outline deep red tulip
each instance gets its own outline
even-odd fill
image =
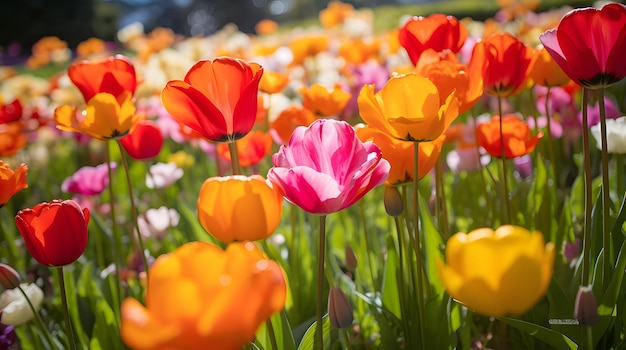
[[[144,120],[135,126],[133,131],[120,139],[120,142],[129,155],[133,158],[139,160],[152,158],[157,156],[160,152],[164,141],[160,128],[154,123],[148,120]]]
[[[23,112],[23,108],[19,100],[15,98],[11,103],[5,104],[0,105],[0,124],[8,123],[20,120]]]
[[[545,48],[568,76],[580,85],[591,88],[605,87],[613,84],[626,77],[626,65],[624,61],[626,54],[626,6],[618,3],[612,3],[604,6],[599,10],[595,8],[576,9],[569,12],[563,17],[556,28],[545,32],[539,38]]]
[[[91,215],[87,208],[82,209],[74,200],[54,200],[50,202],[44,202],[33,207],[21,210],[17,213],[15,220],[17,227],[23,238],[27,248],[35,260],[43,265],[52,266],[64,266],[76,261],[85,250],[88,236],[88,223]]]
[[[418,62],[420,56],[426,49],[432,49],[437,52],[441,52],[448,50],[454,53],[458,53],[464,44],[468,34],[467,29],[455,17],[442,14],[433,14],[427,17],[417,16],[408,20],[398,33],[398,38],[400,43],[405,49],[414,65]]]
[[[78,87],[87,103],[97,93],[105,92],[112,94],[116,98],[127,91],[134,95],[137,84],[136,75],[134,67],[124,56],[119,55],[95,62],[88,61],[84,61],[73,63],[68,70],[69,79]]]

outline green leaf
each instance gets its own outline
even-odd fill
[[[545,327],[532,323],[517,319],[507,317],[497,318],[507,324],[546,343],[555,349],[578,349],[578,345],[565,335]]]
[[[382,292],[382,303],[385,308],[390,311],[399,319],[401,318],[401,310],[400,299],[398,295],[398,275],[399,267],[398,256],[395,249],[390,249],[388,252],[384,270]]]
[[[302,340],[297,350],[322,350],[315,348],[315,337],[317,322],[314,322],[306,331]],[[329,349],[331,344],[331,338],[330,331],[331,329],[328,314],[325,314],[322,319],[323,324],[322,329],[324,338],[324,342],[323,349]]]
[[[423,239],[424,261],[428,278],[433,294],[439,294],[444,292],[443,284],[440,280],[435,262],[438,260],[443,262],[443,256],[442,252],[444,245],[441,234],[435,226],[425,201],[421,196],[419,196],[420,206],[419,205],[421,237]]]
[[[116,326],[115,316],[109,305],[103,300],[99,300],[96,305],[95,310],[96,319],[92,334],[90,345],[90,350],[96,350],[100,349],[104,350],[111,349],[124,349],[126,348],[122,342],[117,325]]]

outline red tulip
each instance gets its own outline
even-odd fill
[[[591,88],[604,87],[611,85],[626,77],[626,66],[623,61],[626,54],[626,6],[618,3],[612,3],[604,6],[600,10],[593,8],[576,9],[567,13],[560,21],[557,28],[545,32],[538,37],[552,57],[569,77],[580,85]]]
[[[86,247],[88,235],[88,224],[91,212],[86,208],[82,209],[74,200],[54,200],[50,203],[46,202],[39,204],[32,208],[23,209],[18,212],[15,218],[16,225],[22,236],[27,248],[35,260],[43,265],[52,266],[60,266],[67,265],[77,260],[84,251]]]
[[[468,34],[467,29],[454,17],[441,14],[433,14],[427,17],[418,16],[410,18],[403,27],[399,31],[398,36],[400,44],[405,48],[410,58],[414,65],[418,62],[420,56],[426,49],[432,49],[439,53],[448,50],[454,53],[458,53],[464,44]]]
[[[129,155],[133,158],[138,160],[156,157],[160,153],[164,140],[160,128],[150,120],[144,120],[136,125],[133,131],[120,139],[120,142]]]
[[[15,98],[15,100],[8,104],[2,104],[0,107],[0,124],[8,123],[20,120],[23,112],[23,108],[19,100]]]
[[[68,70],[68,75],[70,79],[80,90],[87,103],[95,94],[103,92],[109,93],[117,98],[126,91],[134,94],[137,84],[136,75],[134,67],[124,56],[118,55],[114,57],[110,57],[105,60],[96,62],[84,61],[73,63]]]
[[[207,139],[219,142],[233,142],[245,136],[253,127],[256,119],[257,109],[258,87],[264,69],[256,63],[248,63],[242,60],[223,56],[212,61],[208,60],[197,62],[188,72],[183,81],[175,80],[168,82],[161,95],[163,105],[173,118],[197,132]]]

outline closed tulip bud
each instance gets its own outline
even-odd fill
[[[0,284],[3,288],[8,289],[12,289],[17,287],[21,281],[21,279],[17,271],[10,266],[2,263],[0,263]]]
[[[352,271],[356,270],[358,261],[354,251],[353,250],[350,246],[346,245],[345,250],[345,264],[346,268],[350,271]]]
[[[396,217],[402,214],[404,207],[403,201],[401,196],[397,188],[393,186],[387,186],[384,193],[384,204],[387,214],[391,216]]]
[[[591,284],[587,286],[580,286],[575,300],[574,313],[574,318],[578,320],[580,325],[587,326],[593,326],[599,321],[598,306],[597,301],[593,292]]]
[[[328,313],[331,325],[341,329],[351,327],[353,320],[353,311],[349,300],[341,288],[337,287],[332,287],[329,292],[328,307]]]

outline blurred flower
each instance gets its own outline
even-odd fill
[[[275,120],[271,122],[270,126],[271,130],[270,131],[274,136],[275,141],[279,144],[284,144],[288,142],[294,130],[299,126],[309,126],[316,118],[312,111],[300,105],[292,105],[283,110]]]
[[[160,128],[153,122],[149,120],[144,120],[139,122],[131,132],[119,140],[121,144],[129,155],[134,159],[141,160],[155,157],[160,153],[164,140]]]
[[[283,309],[286,298],[286,284],[282,270],[276,262],[268,259],[250,242],[236,242],[229,244],[225,251],[207,242],[187,243],[170,253],[157,258],[150,270],[144,307],[136,299],[126,298],[121,307],[121,338],[131,349],[211,349],[238,350],[254,339],[257,329],[275,313]]]
[[[15,332],[15,326],[10,326],[0,323],[0,350],[9,350],[13,348],[12,345],[17,343],[18,339],[17,340],[17,335]]]
[[[68,75],[72,82],[78,87],[87,103],[96,95],[104,92],[113,95],[118,101],[120,96],[128,92],[132,98],[137,86],[137,80],[134,66],[125,56],[117,55],[98,61],[80,61],[72,64],[68,69]]]
[[[12,267],[4,263],[0,263],[0,285],[5,289],[12,289],[18,287],[21,281],[21,278],[18,272]]]
[[[90,166],[85,166],[80,168],[71,176],[64,180],[61,186],[61,191],[82,195],[97,195],[103,192],[110,180],[108,174],[108,165],[105,163],[94,167]],[[113,162],[110,162],[111,170],[114,171],[117,167],[117,163]]]
[[[596,101],[592,106],[590,103],[587,107],[587,114],[589,128],[600,123],[600,110],[599,101]],[[604,98],[605,106],[605,115],[607,120],[612,119],[616,119],[622,116],[622,113],[618,109],[613,101],[610,98],[606,97]],[[582,125],[582,111],[578,111],[577,116],[580,125]]]
[[[476,135],[478,144],[486,150],[492,157],[500,158],[504,155],[505,158],[510,159],[518,157],[529,153],[533,151],[536,145],[543,136],[541,132],[531,138],[530,129],[526,123],[514,115],[505,115],[502,119],[502,134],[504,150],[502,150],[500,135],[500,117],[496,115],[492,118],[490,122],[480,124],[477,128]]]
[[[18,288],[6,289],[0,295],[0,323],[4,325],[19,326],[29,321],[35,316],[32,311],[27,301],[24,296]],[[34,283],[23,283],[19,285],[30,301],[34,308],[37,311],[41,308],[44,297],[43,291]]]
[[[447,97],[454,93],[458,100],[459,106],[459,114],[466,112],[476,103],[483,93],[483,84],[482,75],[476,70],[470,71],[466,65],[459,62],[455,55],[449,53],[446,55],[437,53],[431,49],[428,49],[421,54],[419,61],[416,64],[416,72],[421,75],[431,80],[438,88],[440,99],[440,103],[444,104]]]
[[[413,142],[399,140],[394,138],[380,130],[369,126],[365,126],[356,129],[356,133],[362,142],[371,141],[381,149],[382,157],[388,161],[391,166],[386,183],[391,185],[407,183],[413,181],[414,175],[414,146]],[[434,166],[438,159],[446,136],[442,135],[435,140],[430,142],[420,142],[418,145],[418,179],[424,178]]]
[[[320,22],[324,28],[332,28],[344,22],[348,17],[354,10],[354,6],[350,3],[346,3],[336,0],[332,0],[328,3],[326,8],[321,10],[318,15]]]
[[[600,9],[590,7],[569,11],[560,21],[556,29],[549,30],[538,36],[546,49],[558,64],[569,77],[580,85],[590,88],[608,87],[626,77],[626,67],[623,63],[626,52],[626,5],[611,2]]]
[[[311,35],[298,38],[293,40],[289,43],[289,47],[293,55],[293,58],[290,64],[291,67],[299,66],[302,65],[307,57],[311,57],[328,50],[330,45],[328,36],[323,35]]]
[[[204,181],[198,196],[198,218],[203,227],[212,235],[219,240],[226,243],[237,241],[249,240],[253,241],[266,238],[271,235],[279,224],[282,210],[283,193],[277,186],[267,183],[265,179],[257,174],[249,177],[238,175],[225,177],[212,177]]]
[[[517,157],[513,160],[514,165],[517,172],[522,179],[528,178],[532,173],[533,167],[532,161],[532,157],[528,154],[527,154]]]
[[[449,51],[455,54],[460,51],[468,35],[467,29],[455,17],[442,14],[433,14],[427,17],[416,16],[409,19],[399,31],[399,39],[400,43],[406,50],[414,66],[418,61],[422,52],[428,49],[432,49],[438,53]]]
[[[506,97],[519,93],[525,85],[532,57],[532,51],[526,47],[524,43],[509,33],[494,33],[485,39],[476,43],[472,55],[469,66],[470,74],[475,74],[472,72],[481,72],[483,79],[485,91],[488,95]]]
[[[333,287],[329,289],[328,304],[328,314],[330,322],[333,327],[341,329],[350,327],[354,321],[353,310],[350,302],[348,298],[341,288],[337,287]]]
[[[481,155],[476,146],[472,147],[457,147],[449,151],[446,156],[446,163],[450,169],[452,171],[456,173],[463,171],[467,171],[468,172],[478,170],[483,166],[487,165],[491,158],[487,155]]]
[[[146,176],[146,186],[151,189],[157,189],[164,188],[168,187],[172,185],[179,179],[184,175],[184,171],[180,168],[174,163],[164,163],[160,162],[151,166]]]
[[[225,57],[213,60],[199,61],[189,70],[183,81],[179,80],[173,80],[167,83],[161,94],[163,105],[173,118],[197,132],[209,140],[220,142],[233,142],[245,136],[253,127],[256,120],[258,87],[264,69],[256,63],[248,63],[243,60]]]
[[[271,135],[260,130],[256,130],[248,134],[239,140],[236,144],[238,152],[239,162],[240,166],[244,167],[253,166],[257,164],[264,159],[266,155],[270,153],[273,144]],[[217,145],[218,155],[230,162],[231,161],[231,157],[227,144],[221,143]]]
[[[530,129],[543,129],[547,127],[548,120],[545,116],[541,116],[537,118],[531,116],[527,116],[527,123]],[[551,116],[552,119],[550,125],[550,129],[549,131],[553,137],[557,138],[561,138],[563,135],[563,128],[561,124],[558,119]]]
[[[381,90],[374,94],[374,85],[365,85],[360,92],[358,99],[359,108],[362,119],[370,126],[378,129],[400,140],[416,142],[431,141],[437,139],[448,127],[458,115],[458,101],[452,92],[442,105],[440,95],[436,85],[425,77],[412,74],[391,77]],[[415,90],[421,93],[415,94]]]
[[[195,164],[195,160],[193,156],[188,153],[184,151],[178,151],[167,156],[167,163],[174,163],[178,167],[184,170],[191,168]]]
[[[283,190],[285,198],[307,212],[324,215],[342,210],[354,204],[368,192],[386,180],[390,169],[389,161],[382,159],[380,148],[371,142],[361,142],[357,137],[353,128],[345,122],[328,119],[321,119],[314,122],[308,127],[298,127],[294,132],[288,145],[283,145],[273,157],[274,167],[269,170],[268,179],[276,184]]]
[[[98,38],[92,37],[79,43],[76,48],[76,52],[78,57],[89,57],[89,56],[102,54],[106,52],[106,45],[104,41]]]
[[[27,60],[26,64],[29,69],[36,69],[47,65],[52,62],[59,63],[65,62],[69,59],[67,43],[55,36],[45,36],[37,41],[31,48],[32,55]]]
[[[328,89],[320,84],[316,83],[309,88],[303,87],[299,91],[302,95],[303,100],[302,103],[305,108],[307,108],[313,112],[318,116],[330,117],[339,114],[345,107],[351,96],[351,94],[342,90],[340,86],[336,84],[333,89]]]
[[[0,124],[3,124],[18,121],[22,118],[23,109],[22,105],[18,99],[14,99],[11,103],[3,104],[0,97],[0,105],[1,103],[0,112]]]
[[[132,98],[132,92],[126,91],[117,96],[106,92],[98,93],[89,100],[85,109],[80,112],[66,104],[55,109],[54,116],[58,129],[66,131],[83,133],[91,136],[99,140],[106,141],[112,139],[120,138],[128,134],[136,125],[140,121],[140,117],[135,114],[136,110]]]
[[[553,272],[554,254],[554,245],[550,243],[544,244],[543,234],[536,232],[530,232],[524,228],[510,225],[504,225],[495,230],[488,228],[476,229],[467,234],[458,232],[447,241],[445,252],[446,264],[438,261],[437,266],[440,277],[448,294],[459,302],[481,314],[496,317],[512,314],[517,315],[523,314],[536,304],[546,292]]]
[[[17,121],[3,124],[0,124],[0,157],[10,157],[14,155],[18,152],[23,149],[27,142],[28,138],[23,132],[23,127],[21,122]]]
[[[626,154],[626,115],[616,119],[606,119],[606,130],[607,152],[611,154]],[[600,125],[596,124],[590,128],[591,133],[596,141],[597,148],[601,150],[601,144]]]
[[[579,324],[583,326],[593,326],[599,322],[598,304],[594,294],[592,284],[587,286],[580,286],[575,299],[574,312],[574,318],[579,321]]]
[[[279,26],[277,22],[270,19],[264,19],[260,21],[255,25],[255,32],[259,35],[270,35],[274,33],[275,33]]]
[[[162,238],[169,228],[176,227],[180,220],[180,215],[175,209],[164,206],[157,208],[151,208],[147,210],[137,218],[141,234],[147,238],[151,237]]]
[[[563,249],[563,256],[565,257],[569,267],[574,268],[582,252],[582,243],[581,239],[575,239],[575,242],[565,242]]]
[[[74,200],[54,200],[50,202],[43,202],[31,208],[23,209],[18,212],[15,218],[16,225],[22,236],[27,247],[33,258],[43,265],[52,266],[61,266],[70,264],[78,259],[85,250],[88,237],[88,225],[91,214],[87,208],[82,209]]]
[[[290,76],[279,72],[265,71],[262,76],[259,85],[259,91],[261,91],[270,94],[281,92],[288,84],[290,80]]]
[[[542,86],[551,87],[561,86],[566,84],[571,80],[552,57],[545,47],[541,46],[534,50],[530,67],[529,76],[535,83]]]
[[[0,160],[0,208],[6,204],[16,193],[28,187],[26,180],[28,170],[28,166],[24,164],[20,164],[15,170],[11,169],[9,165]]]

